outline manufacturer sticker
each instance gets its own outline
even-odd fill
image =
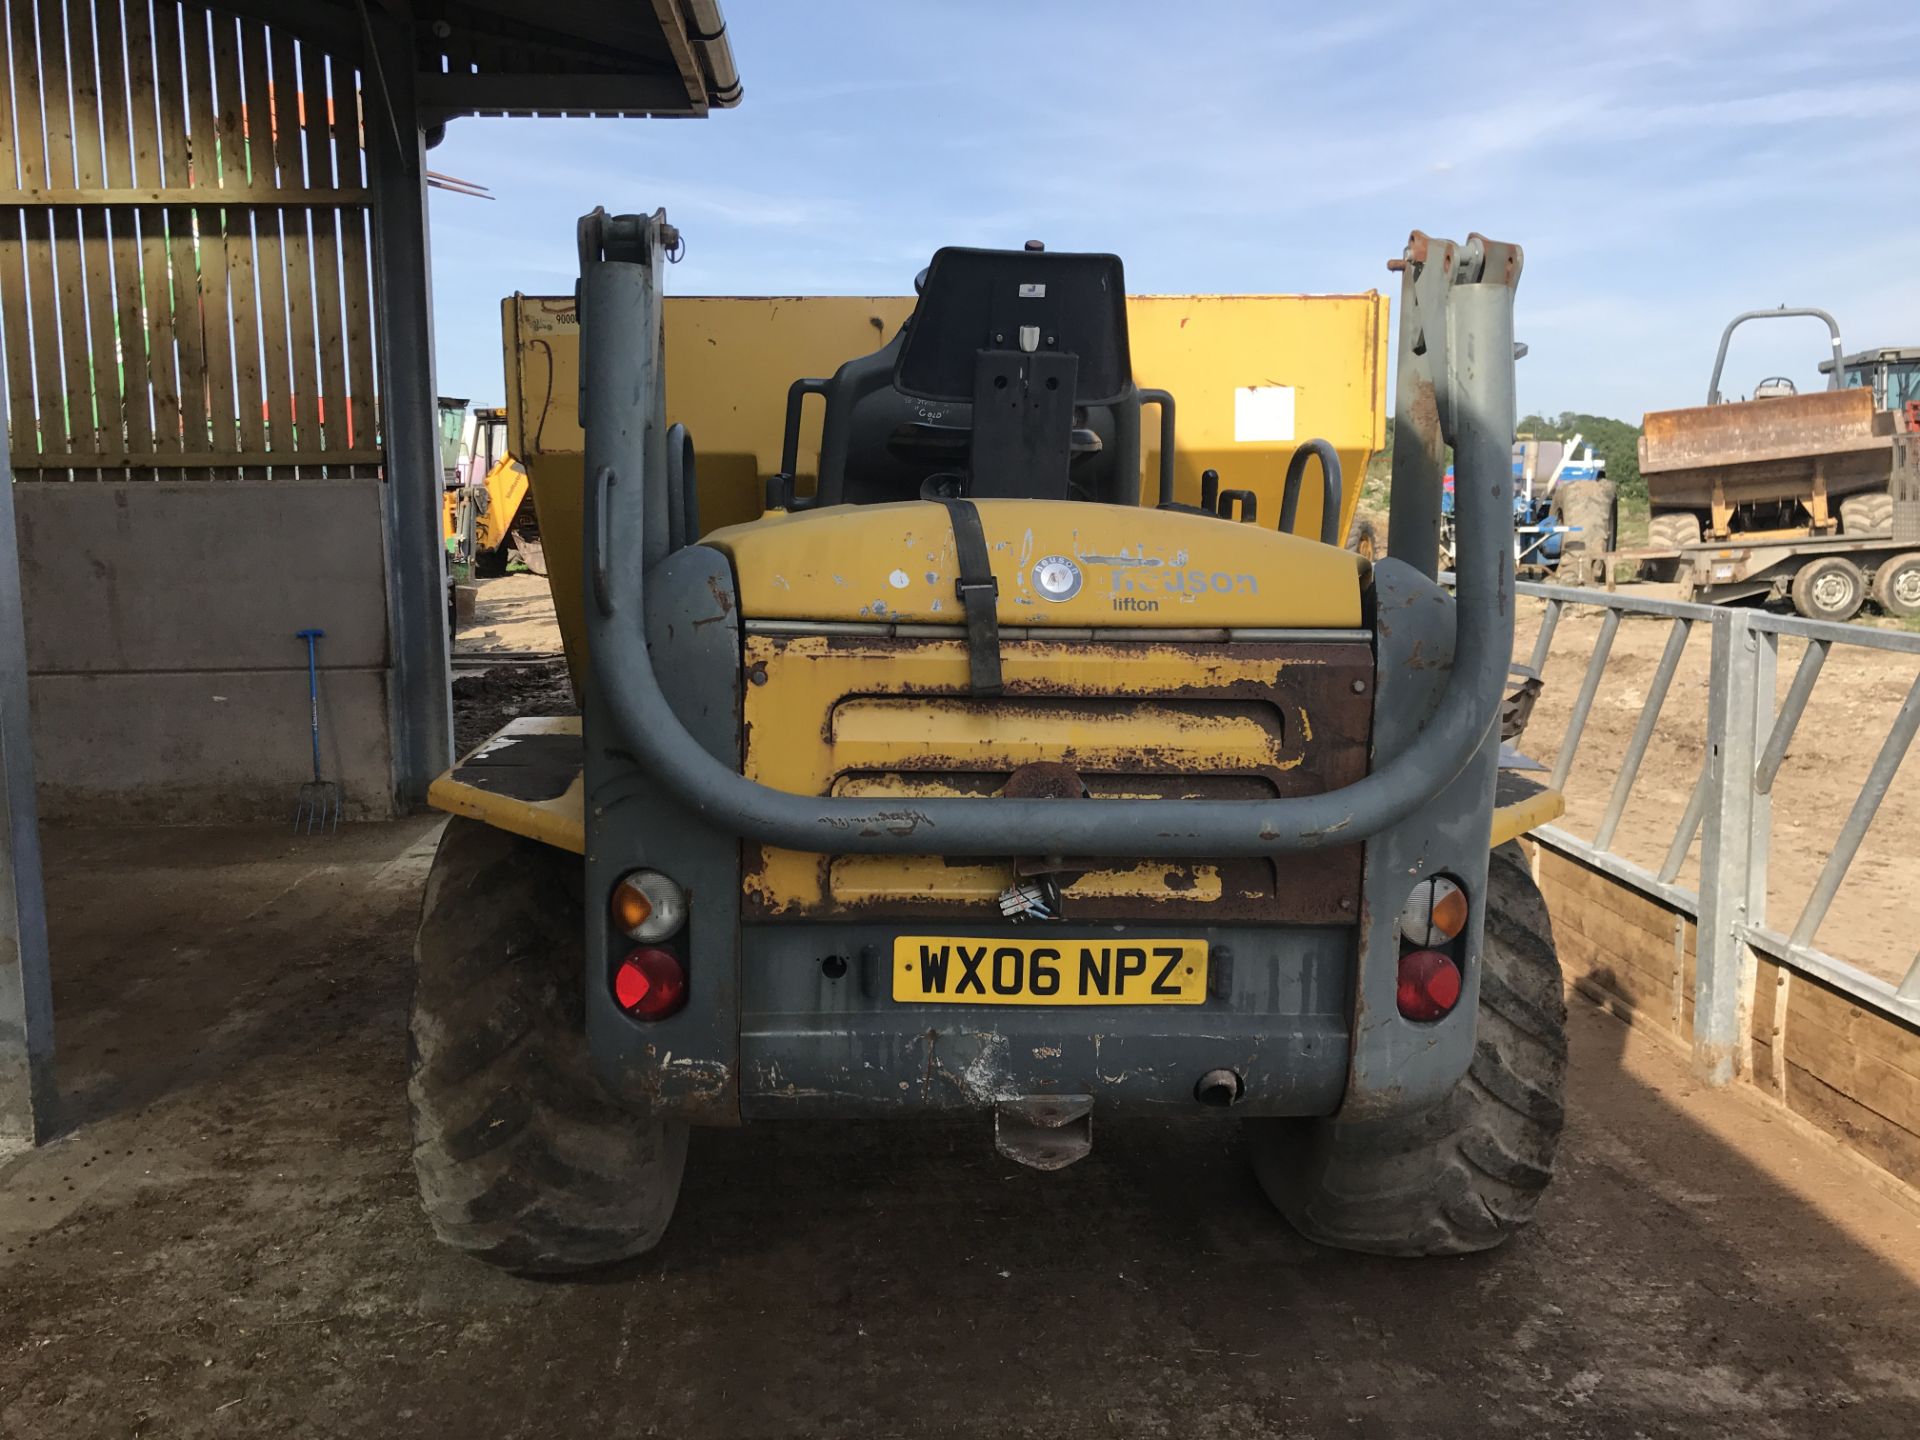
[[[1071,558],[1059,555],[1051,555],[1041,559],[1033,566],[1032,579],[1035,588],[1043,598],[1055,602],[1063,602],[1071,599],[1080,592],[1083,581],[1081,569]]]

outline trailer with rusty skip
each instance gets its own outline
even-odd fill
[[[1888,403],[1889,394],[1904,396],[1907,372],[1920,370],[1920,352],[1889,350],[1844,356],[1838,323],[1822,309],[1784,307],[1736,316],[1723,333],[1704,407],[1647,413],[1639,446],[1640,468],[1648,487],[1650,514],[1647,546],[1613,552],[1609,561],[1635,561],[1643,578],[1677,581],[1689,595],[1712,602],[1756,598],[1788,600],[1808,619],[1847,620],[1871,599],[1892,615],[1920,614],[1920,522],[1902,488],[1910,486],[1911,421],[1905,404]],[[1821,363],[1829,389],[1803,395],[1783,376],[1760,381],[1750,399],[1729,401],[1721,389],[1728,349],[1735,330],[1749,320],[1817,318],[1829,331],[1833,356]]]

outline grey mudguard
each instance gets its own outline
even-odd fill
[[[1473,1052],[1492,811],[1499,742],[1496,726],[1468,765],[1412,817],[1371,837],[1366,843],[1350,1070],[1341,1119],[1372,1118],[1424,1108],[1442,1099],[1466,1072]],[[1376,767],[1414,745],[1442,690],[1454,656],[1454,600],[1410,566],[1388,558],[1376,564],[1373,577],[1377,667],[1372,764]],[[1396,998],[1399,953],[1398,918],[1416,882],[1442,874],[1461,884],[1470,900],[1470,916],[1465,938],[1462,999],[1447,1017],[1431,1024],[1408,1021],[1399,1014]]]
[[[710,827],[624,750],[590,683],[585,706],[585,804],[587,927],[586,1029],[598,1072],[611,1091],[636,1108],[659,1110],[711,1125],[738,1121],[740,849],[738,837]],[[741,639],[730,563],[716,550],[695,546],[678,551],[651,569],[646,626],[652,660],[677,717],[716,759],[737,768],[741,760]],[[619,1011],[610,989],[611,966],[632,942],[612,933],[607,903],[620,876],[640,866],[660,869],[687,889],[688,1004],[670,1018],[641,1024]]]

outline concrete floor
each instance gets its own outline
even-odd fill
[[[1698,1090],[1675,1055],[1577,1003],[1570,1128],[1562,1176],[1533,1232],[1504,1252],[1463,1261],[1412,1265],[1320,1252],[1291,1235],[1258,1195],[1227,1125],[1102,1124],[1091,1159],[1053,1177],[1018,1170],[992,1154],[986,1123],[792,1126],[696,1134],[680,1213],[663,1249],[629,1270],[584,1285],[517,1281],[435,1247],[414,1202],[403,1093],[409,940],[435,827],[421,820],[299,841],[282,832],[56,832],[48,841],[65,1139],[0,1165],[0,1436],[659,1435],[685,1436],[1474,1436],[1901,1437],[1920,1431],[1920,1222],[1859,1170],[1750,1097]]]

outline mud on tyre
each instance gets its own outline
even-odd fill
[[[1517,845],[1509,843],[1492,852],[1475,1053],[1468,1073],[1445,1101],[1422,1115],[1385,1121],[1262,1120],[1247,1125],[1256,1174],[1270,1199],[1303,1235],[1321,1244],[1391,1256],[1462,1254],[1491,1248],[1528,1224],[1552,1173],[1564,1117],[1563,1098],[1567,1059],[1566,1010],[1547,910]]]
[[[1701,544],[1703,532],[1699,517],[1691,513],[1670,512],[1653,516],[1649,522],[1647,542],[1648,548],[1675,549]],[[1659,583],[1668,583],[1677,578],[1681,562],[1673,559],[1640,561],[1640,578]]]
[[[409,1088],[414,1164],[423,1205],[440,1240],[504,1268],[527,1273],[563,1273],[604,1265],[643,1253],[657,1244],[673,1212],[685,1159],[686,1127],[641,1120],[609,1099],[592,1073],[584,1024],[584,930],[579,857],[457,817],[446,825],[428,880],[416,945],[416,982],[410,1026]]]

